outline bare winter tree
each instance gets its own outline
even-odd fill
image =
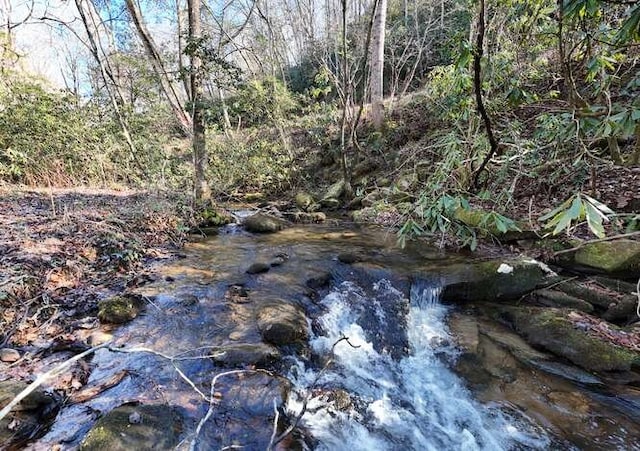
[[[371,118],[375,128],[379,130],[382,126],[384,118],[384,105],[383,101],[384,87],[384,56],[385,40],[387,5],[387,0],[377,0],[375,9],[371,45],[371,70],[370,81],[372,112]]]

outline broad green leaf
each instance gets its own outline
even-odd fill
[[[570,227],[571,223],[573,219],[567,212],[564,212],[560,217],[560,218],[552,234],[556,235],[566,228],[568,230]]]
[[[584,196],[587,201],[604,214],[607,215],[614,215],[615,213],[614,211],[609,208],[609,207],[597,200],[585,194]]]
[[[588,225],[590,229],[597,237],[602,238],[606,235],[602,223],[603,218],[598,210],[589,203],[587,202],[585,203],[586,211],[586,217]]]

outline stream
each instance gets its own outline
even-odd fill
[[[113,334],[113,350],[103,348],[94,353],[88,387],[122,372],[127,375],[118,384],[87,401],[62,408],[47,434],[29,444],[26,449],[77,449],[100,416],[123,404],[172,406],[176,415],[173,448],[186,450],[257,449],[372,450],[451,450],[605,449],[640,450],[640,393],[632,388],[579,383],[556,370],[545,371],[522,364],[492,337],[511,337],[512,332],[478,315],[479,309],[442,304],[439,299],[440,286],[432,271],[446,262],[463,262],[467,255],[449,255],[414,244],[403,250],[396,248],[394,235],[373,227],[347,229],[329,225],[295,226],[271,235],[253,235],[234,225],[221,229],[219,235],[187,244],[183,257],[155,267],[156,280],[137,291],[148,299],[144,313],[128,324],[103,332]],[[256,322],[257,308],[274,301],[291,303],[307,314],[308,346],[283,346],[269,364],[216,363],[210,356],[226,347],[241,344],[252,352],[263,344]],[[469,361],[458,344],[462,324],[479,324],[478,355]],[[272,264],[268,272],[247,275],[246,270],[256,261]],[[63,354],[44,363],[50,366],[67,358]],[[281,434],[293,423],[297,425],[290,434]],[[144,441],[128,449],[145,449]],[[142,414],[141,425],[150,425]]]

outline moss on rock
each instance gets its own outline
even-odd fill
[[[556,354],[569,360],[575,364],[590,371],[628,371],[634,366],[640,364],[640,354],[631,350],[617,346],[581,328],[576,327],[569,317],[571,310],[550,308],[529,308],[510,307],[503,310],[513,323],[516,330],[526,338],[528,342],[536,346],[540,346]]]
[[[169,406],[155,405],[136,406],[132,405],[123,405],[113,410],[99,420],[89,432],[81,444],[80,449],[84,451],[95,450],[123,451],[140,450],[173,449],[178,443],[179,436],[182,430],[182,419],[175,408]]]
[[[609,273],[638,274],[640,271],[640,242],[627,239],[622,239],[614,241],[599,242],[588,244],[577,250],[575,254],[575,263]]]
[[[101,301],[98,306],[99,310],[98,317],[101,323],[114,324],[123,324],[135,318],[141,311],[143,304],[138,298],[127,296],[114,296],[114,297]]]

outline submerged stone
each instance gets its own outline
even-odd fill
[[[284,301],[280,301],[271,303],[261,308],[257,314],[257,324],[263,338],[267,342],[276,345],[285,345],[294,344],[306,340],[308,336],[306,317],[300,308]]]
[[[214,361],[220,365],[231,366],[264,365],[279,359],[281,356],[277,348],[263,343],[239,343],[213,348],[211,354]]]
[[[260,262],[256,262],[251,265],[246,271],[247,274],[257,274],[264,273],[269,271],[271,267],[271,264]]]
[[[174,407],[163,405],[123,405],[113,410],[100,419],[89,432],[80,446],[80,450],[100,450],[119,451],[142,450],[173,449],[178,443],[180,434],[182,430],[182,418]]]

